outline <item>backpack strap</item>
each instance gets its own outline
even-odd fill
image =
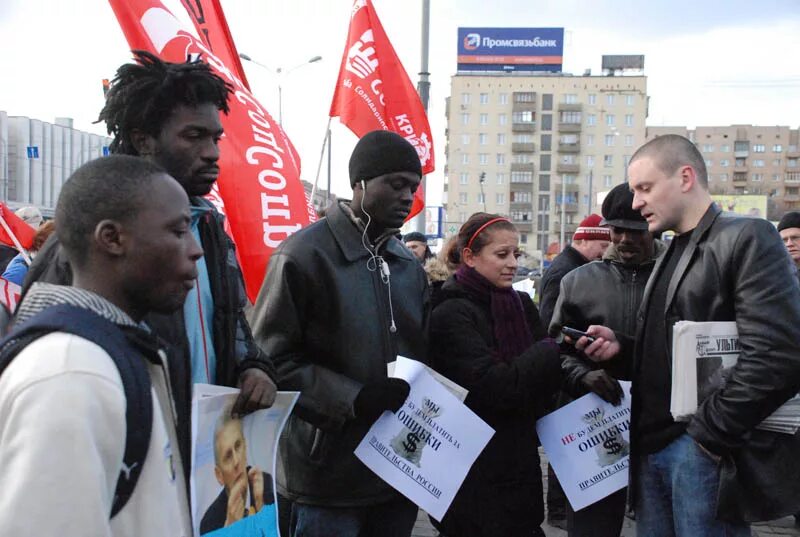
[[[132,494],[143,467],[149,446],[153,419],[153,408],[150,378],[141,346],[133,344],[121,327],[89,310],[76,306],[63,304],[50,307],[15,327],[0,343],[0,375],[23,348],[38,338],[53,332],[63,332],[75,335],[99,345],[113,360],[120,374],[126,401],[126,442],[120,474],[117,481],[110,517],[114,517],[124,506]]]

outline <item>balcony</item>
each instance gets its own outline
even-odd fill
[[[535,152],[535,143],[512,143],[512,153],[531,153]]]
[[[536,128],[536,123],[533,121],[529,122],[512,122],[512,132],[535,132]]]
[[[576,174],[580,172],[580,164],[576,163],[567,163],[557,162],[556,169],[557,173],[564,174]]]
[[[745,174],[734,174],[733,178],[732,178],[734,187],[735,186],[746,186],[748,180],[746,172]]]
[[[579,223],[565,223],[565,235],[573,235],[579,226]],[[553,234],[559,234],[561,229],[559,220],[555,220],[553,223]]]
[[[523,233],[532,233],[533,229],[532,222],[530,221],[513,221],[513,223],[517,229],[518,232]]]
[[[792,149],[791,148],[787,150],[786,157],[789,158],[800,158],[800,149],[796,148]]]
[[[559,122],[558,127],[559,132],[566,133],[576,133],[581,131],[581,123],[575,123],[571,122],[569,123],[563,122]]]
[[[558,153],[580,153],[580,143],[558,143]]]
[[[747,165],[735,165],[734,168],[734,173],[747,173],[749,169]]]
[[[791,173],[787,173],[785,176],[784,183],[789,184],[800,184],[800,173],[793,172]]]
[[[579,207],[577,203],[565,203],[564,206],[564,212],[567,213],[576,213],[579,211]],[[556,213],[560,214],[561,208],[561,206],[557,204],[556,207]]]
[[[582,112],[582,104],[578,103],[560,103],[558,106],[558,112],[569,111],[573,111]]]
[[[795,202],[800,201],[800,195],[798,194],[787,194],[783,196],[783,200],[786,202]]]
[[[511,162],[511,172],[535,172],[534,163],[526,163],[517,163]]]

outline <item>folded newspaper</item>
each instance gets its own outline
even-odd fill
[[[716,390],[723,387],[731,370],[737,362],[740,350],[738,331],[735,322],[702,322],[680,321],[674,324],[672,346],[672,369],[671,414],[676,421],[687,421],[696,411],[699,403]],[[789,434],[795,434],[800,426],[800,395],[796,395],[758,425],[759,429]]]

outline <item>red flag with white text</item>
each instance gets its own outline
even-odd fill
[[[23,248],[28,249],[32,246],[36,230],[13,212],[4,203],[0,203],[0,217],[5,225],[0,225],[0,243],[16,248],[16,246],[9,232],[14,236]]]
[[[434,159],[432,135],[425,110],[417,93],[389,40],[377,16],[371,0],[354,0],[347,42],[344,52],[330,112],[330,117],[336,117],[360,138],[368,132],[376,130],[390,130],[404,136],[417,150],[422,166],[423,175],[434,171]],[[418,188],[408,219],[421,211],[424,206],[424,188]]]
[[[225,134],[220,143],[220,176],[209,198],[227,218],[228,230],[237,246],[237,254],[243,273],[248,297],[254,301],[261,286],[270,254],[282,240],[317,218],[300,180],[300,162],[298,154],[285,133],[250,91],[221,7],[218,0],[182,0],[200,38],[158,0],[109,0],[131,48],[150,51],[166,61],[183,63],[189,57],[199,57],[210,65],[214,72],[233,85],[234,91],[229,101],[230,113],[221,117]]]

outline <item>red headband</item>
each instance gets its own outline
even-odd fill
[[[466,248],[471,249],[471,245],[479,234],[486,228],[492,224],[503,221],[504,222],[511,222],[507,218],[501,217],[493,218],[478,228],[474,234],[471,237],[466,246]]]

